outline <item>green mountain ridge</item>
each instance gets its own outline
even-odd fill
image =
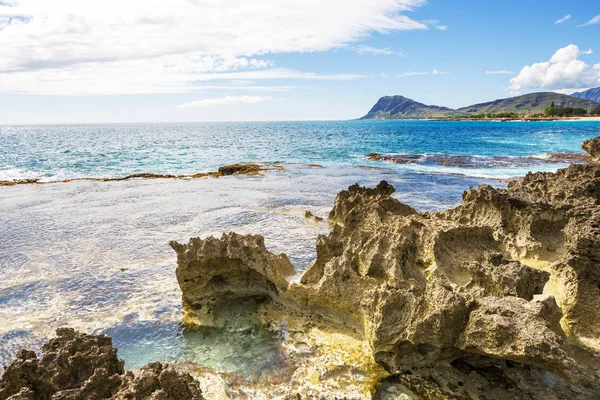
[[[499,99],[494,101],[472,105],[454,110],[446,107],[427,105],[402,96],[387,96],[380,98],[368,113],[360,119],[419,119],[453,117],[467,117],[471,115],[484,114],[514,113],[518,114],[541,113],[554,102],[556,108],[571,107],[590,110],[600,105],[593,101],[551,92],[540,92],[504,99]]]
[[[578,92],[571,94],[572,97],[576,97],[578,98],[585,99],[593,101],[598,102],[600,103],[600,87],[596,87],[598,88],[594,88],[580,92]]]

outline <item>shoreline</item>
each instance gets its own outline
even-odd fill
[[[426,119],[428,121],[455,122],[471,121],[486,122],[564,122],[600,122],[600,116],[593,116],[591,117],[569,117],[529,118],[477,118],[459,117],[437,118]]]

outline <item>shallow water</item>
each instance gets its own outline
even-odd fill
[[[279,365],[277,338],[258,328],[221,331],[182,329],[181,295],[175,277],[176,255],[168,245],[169,240],[187,241],[192,236],[218,235],[227,231],[262,234],[270,251],[285,252],[300,273],[313,258],[316,235],[328,232],[327,223],[304,220],[305,209],[325,218],[333,205],[336,193],[354,183],[373,186],[383,179],[397,187],[394,196],[420,210],[439,210],[459,204],[463,190],[484,183],[503,187],[501,182],[480,177],[506,174],[487,167],[471,176],[460,175],[451,167],[421,165],[411,168],[367,161],[365,155],[376,150],[383,153],[430,152],[441,149],[430,132],[423,141],[397,132],[403,138],[391,138],[402,123],[334,123],[206,125],[219,131],[246,132],[236,145],[230,132],[201,152],[208,134],[196,131],[200,125],[169,126],[163,133],[155,126],[115,126],[112,140],[102,139],[105,127],[10,127],[2,127],[1,174],[10,175],[7,166],[48,180],[80,176],[120,176],[135,172],[186,173],[215,169],[219,165],[240,161],[284,161],[285,171],[268,171],[263,175],[184,180],[168,179],[103,182],[92,181],[0,187],[0,355],[0,365],[7,363],[21,346],[37,350],[58,326],[71,326],[86,332],[109,332],[130,369],[154,360],[187,359],[223,372],[259,374]],[[444,129],[436,134],[449,154],[474,153],[476,145],[490,141],[494,150],[484,146],[478,152],[502,155],[502,150],[526,155],[577,150],[582,139],[594,136],[599,124],[525,124],[461,123],[449,126],[423,122],[406,122],[411,133],[435,126]],[[255,129],[254,138],[265,128],[275,142],[258,144],[246,130]],[[100,152],[116,159],[114,167],[109,162],[87,163]],[[507,130],[497,132],[495,126],[515,126],[515,140]],[[178,146],[190,146],[189,154],[176,155]],[[560,165],[535,165],[535,169],[557,169]],[[309,168],[308,161],[322,164],[325,168]],[[459,127],[468,125],[469,133],[457,133]],[[300,125],[306,132],[306,138],[296,131]],[[60,155],[68,149],[75,159]],[[185,133],[188,142],[180,142]]]

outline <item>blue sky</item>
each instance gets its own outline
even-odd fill
[[[0,123],[53,123],[265,120],[348,119],[363,116],[380,96],[399,94],[429,104],[457,107],[530,92],[554,90],[566,93],[600,85],[600,3],[590,1],[506,1],[500,2],[423,0],[357,0],[351,3],[334,0],[274,1],[231,1],[175,0],[168,5],[156,0],[85,2],[58,0],[52,7],[43,0],[0,0]]]

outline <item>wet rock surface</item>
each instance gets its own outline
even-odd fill
[[[492,156],[488,157],[444,154],[391,154],[371,153],[367,154],[367,158],[372,161],[382,161],[400,165],[413,164],[427,164],[451,167],[473,168],[506,167],[527,167],[535,165],[570,163],[575,164],[584,164],[592,160],[593,156],[578,152],[569,152],[565,153],[552,153],[548,154],[544,157],[524,156]],[[596,157],[600,157],[600,144],[594,144],[589,140],[589,146],[583,147],[595,151]]]

